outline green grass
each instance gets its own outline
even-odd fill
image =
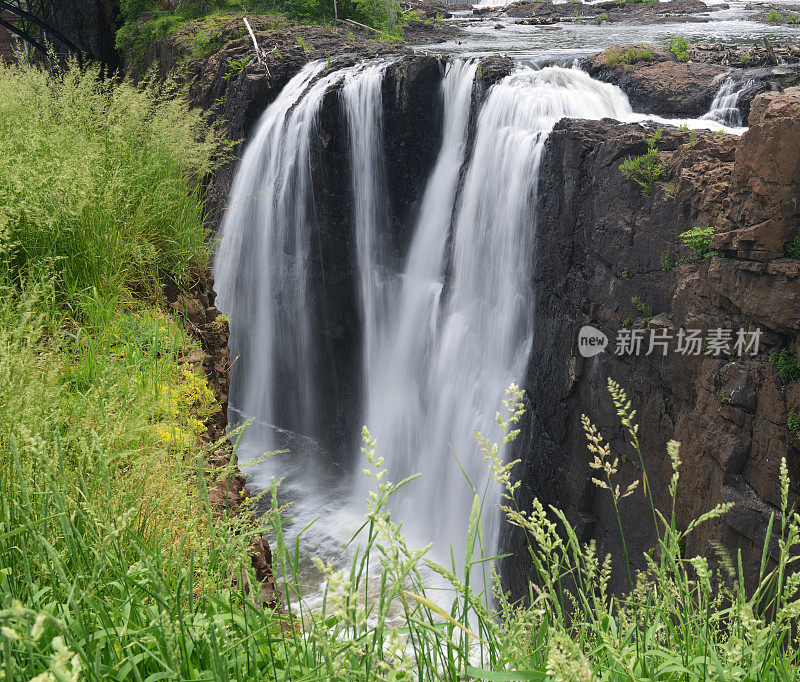
[[[180,280],[208,264],[209,252],[202,229],[202,205],[199,200],[200,182],[220,144],[199,113],[190,111],[185,101],[174,97],[174,87],[153,84],[140,90],[99,79],[94,68],[84,74],[74,67],[53,78],[36,69],[0,67],[0,143],[4,151],[4,173],[0,185],[0,272],[14,280],[33,269],[52,273],[57,299],[78,315],[87,303],[121,296],[125,290],[155,291],[157,282],[166,274]]]

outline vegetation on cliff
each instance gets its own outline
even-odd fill
[[[122,0],[121,12],[125,22],[117,33],[116,45],[141,72],[146,66],[148,54],[156,41],[181,34],[189,36],[192,45],[191,54],[196,57],[208,55],[218,50],[230,36],[224,29],[224,20],[233,16],[258,15],[278,15],[303,23],[328,23],[337,18],[354,20],[376,29],[385,39],[399,39],[403,37],[404,18],[398,0],[181,0],[175,3],[164,3],[159,0]],[[236,37],[244,37],[247,29],[242,25]]]

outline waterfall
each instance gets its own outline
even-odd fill
[[[494,437],[494,414],[509,383],[523,381],[533,335],[532,251],[538,183],[538,169],[547,136],[555,122],[564,116],[580,118],[627,117],[631,112],[627,99],[617,88],[594,81],[580,70],[551,67],[540,70],[521,68],[492,88],[480,112],[474,146],[459,197],[455,197],[465,147],[474,65],[455,61],[444,78],[445,132],[439,159],[427,187],[395,309],[386,318],[376,359],[365,367],[366,384],[376,387],[368,395],[365,419],[387,461],[392,481],[421,471],[422,477],[401,490],[397,506],[398,516],[419,542],[435,541],[443,556],[451,542],[457,557],[464,547],[467,521],[474,494],[466,478],[482,494],[489,482],[489,472],[472,435],[474,428]],[[499,493],[489,492],[484,513],[484,537],[488,548],[495,548],[499,527],[495,506]]]
[[[738,101],[742,92],[753,85],[754,81],[750,79],[739,81],[732,77],[728,77],[721,85],[711,105],[708,113],[704,114],[701,118],[707,120],[712,120],[730,127],[741,127],[743,124],[741,112],[738,107]]]
[[[388,197],[384,151],[382,83],[387,60],[362,63],[322,75],[324,64],[309,64],[293,79],[264,114],[237,170],[215,265],[219,307],[231,317],[232,387],[230,399],[233,418],[254,417],[256,425],[246,432],[247,450],[264,451],[276,447],[275,431],[316,439],[322,427],[316,417],[328,408],[320,394],[314,369],[317,350],[309,305],[319,285],[309,274],[310,243],[324,235],[326,216],[316,215],[310,146],[323,97],[334,86],[340,87],[339,101],[347,124],[352,198],[352,227],[361,323],[362,421],[370,427],[394,482],[419,471],[421,478],[400,490],[394,507],[417,543],[434,541],[442,558],[452,543],[456,555],[464,550],[467,519],[474,495],[467,478],[480,494],[487,490],[483,527],[485,545],[493,552],[498,535],[497,492],[489,483],[488,469],[471,434],[475,428],[496,438],[494,415],[509,383],[523,381],[533,337],[533,254],[540,162],[549,131],[561,117],[625,119],[632,114],[626,98],[617,87],[597,82],[577,69],[520,67],[489,90],[473,124],[473,82],[480,64],[469,60],[450,61],[442,82],[443,120],[442,143],[422,199],[407,254],[387,253]],[[290,487],[305,500],[311,514],[360,509],[370,481],[357,474],[360,483],[323,483],[319,473],[295,459]],[[334,554],[341,545],[330,522],[316,531],[315,549]],[[359,472],[364,462],[353,452],[354,471]],[[283,476],[291,466],[282,459],[279,470]],[[468,150],[470,129],[475,137]]]
[[[362,66],[339,70],[318,78],[326,63],[320,61],[307,64],[285,87],[257,124],[255,135],[246,150],[236,174],[227,211],[221,227],[221,237],[214,270],[219,308],[232,319],[229,345],[232,359],[230,403],[236,417],[256,420],[247,439],[261,441],[256,449],[264,452],[286,444],[274,439],[275,426],[312,438],[318,433],[316,416],[323,410],[311,364],[317,344],[312,336],[309,303],[309,258],[312,229],[315,221],[310,160],[310,146],[316,118],[326,91],[338,82],[353,76]]]

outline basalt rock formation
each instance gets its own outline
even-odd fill
[[[535,249],[536,333],[525,385],[530,418],[520,448],[524,504],[534,497],[565,509],[583,541],[596,540],[599,554],[623,555],[609,492],[594,486],[580,416],[588,415],[620,456],[620,488],[643,476],[605,386],[609,376],[626,388],[637,412],[648,483],[657,505],[667,516],[671,505],[666,492],[672,471],[665,443],[673,439],[681,442],[681,472],[676,509],[679,529],[719,502],[734,504],[727,516],[700,527],[687,542],[686,556],[741,552],[748,582],[755,583],[768,520],[780,508],[779,465],[785,457],[793,482],[789,502],[797,506],[800,475],[800,441],[787,427],[788,412],[800,413],[800,381],[783,385],[768,355],[785,347],[796,357],[800,348],[800,260],[784,257],[784,247],[800,226],[800,93],[796,90],[759,96],[753,103],[748,130],[741,138],[667,130],[660,145],[659,162],[670,171],[668,181],[657,183],[648,197],[618,170],[623,158],[645,152],[641,127],[604,122],[560,121],[550,136],[541,172],[542,182]],[[686,355],[676,352],[678,329],[721,329],[762,331],[757,355]],[[641,489],[621,503],[625,538],[635,567],[643,568],[642,554],[654,546],[654,522]],[[615,340],[625,327],[673,335],[670,352],[647,354],[646,339],[639,354],[615,356]],[[677,235],[696,226],[715,226],[714,256],[702,260],[692,257]],[[583,325],[594,325],[611,339],[606,352],[587,359],[579,355],[576,336]],[[517,550],[504,575],[510,586],[524,592],[526,568],[521,539],[509,532],[506,547]],[[629,587],[622,565],[613,579],[618,590]],[[645,320],[634,296],[650,308]]]
[[[742,52],[726,50],[724,46],[710,46],[705,43],[699,43],[688,47],[689,62],[680,62],[673,53],[653,46],[635,45],[618,45],[581,60],[581,67],[594,78],[617,85],[627,94],[634,110],[643,113],[682,117],[696,117],[706,113],[725,79],[731,77],[744,84],[736,104],[746,120],[751,100],[759,94],[793,86],[800,82],[800,68],[793,64],[756,68],[731,68],[727,65],[744,65]],[[760,50],[754,50],[751,65],[766,63]],[[789,54],[786,47],[781,54]]]
[[[679,62],[673,53],[652,46],[634,45],[619,45],[581,60],[581,67],[594,78],[617,85],[627,94],[634,110],[638,112],[674,116],[695,117],[706,113],[724,78],[730,72],[727,68],[712,64]],[[649,57],[641,54],[648,51]]]

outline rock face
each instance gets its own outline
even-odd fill
[[[43,20],[56,29],[92,58],[115,68],[121,65],[120,57],[115,48],[115,33],[121,25],[121,19],[119,15],[118,3],[113,0],[61,0],[57,3],[43,3]]]
[[[707,112],[725,76],[729,73],[729,69],[715,64],[679,62],[673,53],[650,46],[632,45],[620,45],[588,57],[581,62],[581,67],[594,78],[617,85],[627,94],[634,111],[667,116],[696,117]],[[633,56],[634,61],[626,57],[630,49],[635,53],[650,50],[651,58],[643,59]]]
[[[759,68],[731,68],[727,65],[744,65],[743,51],[719,49],[726,46],[710,46],[704,42],[689,46],[690,61],[682,64],[673,53],[652,46],[636,45],[618,45],[583,59],[580,66],[594,78],[617,85],[627,94],[634,110],[641,113],[656,114],[667,116],[696,117],[706,113],[726,78],[730,77],[743,84],[736,104],[746,121],[751,100],[766,91],[777,91],[796,85],[800,80],[800,67],[794,64]],[[760,52],[754,52],[752,64],[763,63]]]
[[[671,184],[657,183],[648,197],[617,169],[623,158],[645,152],[641,128],[603,122],[561,121],[551,134],[543,163],[535,253],[536,331],[526,385],[530,418],[520,446],[523,505],[533,497],[565,509],[582,540],[596,539],[599,556],[611,551],[617,559],[616,589],[627,589],[618,530],[608,491],[595,488],[579,416],[587,413],[620,456],[620,487],[643,477],[605,387],[609,376],[624,386],[637,412],[648,482],[657,506],[668,515],[671,504],[666,491],[672,471],[665,443],[680,440],[682,465],[676,509],[679,529],[719,502],[735,504],[727,517],[707,524],[690,536],[685,556],[702,553],[714,558],[718,543],[733,554],[740,547],[749,583],[755,582],[767,521],[780,505],[779,464],[785,456],[793,482],[789,505],[799,502],[800,442],[787,428],[787,413],[800,413],[800,381],[783,386],[767,356],[774,350],[786,347],[796,358],[800,353],[800,260],[783,257],[784,244],[800,232],[800,105],[797,91],[763,94],[753,102],[749,130],[740,138],[665,130],[658,160],[671,171]],[[680,329],[761,329],[759,354],[733,358],[683,354],[670,353],[633,356],[612,354],[619,329],[643,326],[632,298],[638,297],[653,310],[648,328],[674,334]],[[634,567],[643,567],[642,554],[654,545],[654,523],[641,490],[621,502],[623,528]],[[725,256],[696,261],[677,236],[695,226],[715,226],[712,247]],[[509,531],[506,546],[517,553],[504,572],[509,586],[525,593],[527,566],[520,536]],[[577,352],[576,333],[585,324],[601,329],[611,340],[607,352],[587,359]]]

